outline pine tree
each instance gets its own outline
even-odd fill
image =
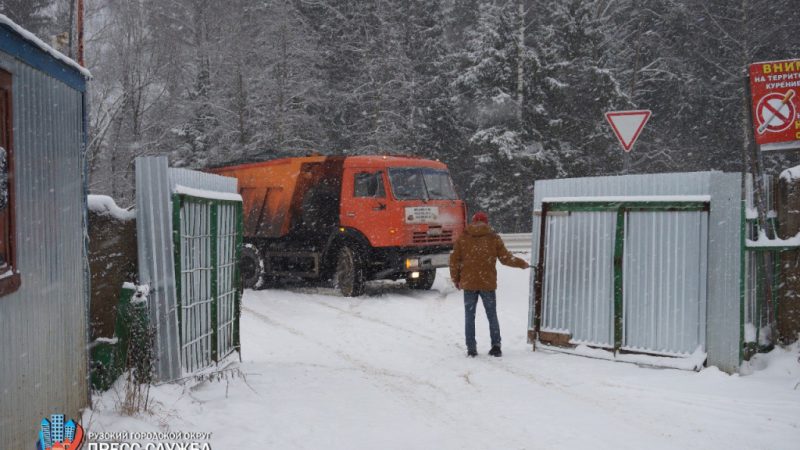
[[[496,218],[498,222],[524,226],[527,221],[517,222],[517,218],[529,217],[530,207],[529,196],[533,172],[540,171],[552,161],[542,148],[541,136],[535,121],[541,110],[530,106],[540,100],[538,77],[539,69],[536,52],[525,45],[525,39],[518,39],[519,10],[514,0],[499,4],[485,3],[480,6],[475,26],[464,31],[467,40],[465,49],[453,56],[460,64],[453,82],[457,94],[459,117],[469,133],[466,158],[459,158],[453,169],[457,183],[461,184],[472,207],[486,210]],[[524,67],[524,86],[519,86],[518,68],[520,64]],[[522,89],[525,104],[519,105],[518,89]]]
[[[52,6],[55,0],[0,0],[0,14],[6,15],[13,21],[24,28],[42,38],[46,41],[49,41],[49,36],[55,31],[51,28],[54,23],[54,18],[47,12]]]

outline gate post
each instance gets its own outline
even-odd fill
[[[776,306],[777,336],[779,342],[786,344],[796,341],[800,332],[800,250],[789,250],[779,253],[781,282],[779,288],[778,302]],[[786,178],[782,175],[778,183],[777,209],[778,219],[778,238],[787,239],[794,237],[800,230],[800,180],[790,176]]]
[[[219,362],[218,351],[218,331],[219,327],[218,318],[218,305],[219,301],[218,282],[218,247],[219,243],[218,228],[218,202],[210,202],[210,214],[211,264],[211,281],[210,285],[211,295],[211,359],[215,362]]]
[[[617,213],[615,232],[614,267],[614,353],[617,354],[622,345],[623,323],[623,265],[625,232],[625,208],[620,206]]]
[[[536,348],[536,342],[539,336],[541,325],[542,299],[543,293],[543,281],[545,266],[545,246],[546,240],[545,236],[547,227],[548,204],[543,202],[541,208],[540,230],[537,267],[535,267],[534,282],[534,293],[535,297],[534,312],[534,330],[531,339],[534,352]]]

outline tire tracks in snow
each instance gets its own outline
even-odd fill
[[[379,388],[385,388],[395,393],[402,400],[415,404],[423,410],[436,415],[438,421],[449,427],[458,426],[463,420],[449,413],[447,409],[436,402],[431,400],[431,396],[416,391],[404,385],[409,383],[413,386],[424,385],[443,397],[446,405],[452,402],[450,394],[438,386],[426,380],[421,379],[408,374],[394,372],[371,364],[311,336],[289,325],[282,323],[248,307],[243,306],[242,309],[257,319],[272,326],[278,327],[300,338],[311,342],[329,351],[348,363],[355,369],[371,377],[367,378]],[[379,377],[382,381],[375,379]],[[486,442],[487,447],[490,442]]]
[[[325,307],[359,319],[365,321],[385,326],[397,331],[401,331],[405,334],[415,337],[419,337],[431,342],[441,343],[441,340],[429,335],[417,332],[387,321],[377,318],[366,316],[359,312],[335,306],[321,299],[314,298],[310,298],[311,301]]]
[[[568,385],[552,379],[546,379],[509,365],[501,360],[490,361],[479,357],[476,362],[482,363],[496,370],[502,371],[512,376],[526,380],[542,387],[556,390],[597,410],[602,414],[611,414],[628,423],[637,423],[633,428],[646,429],[653,435],[661,435],[664,430],[649,422],[645,422],[639,417],[620,408],[616,398],[598,398],[578,393]],[[364,372],[390,379],[401,379],[414,384],[422,384],[447,397],[451,397],[443,388],[432,383],[409,375],[393,373],[383,368],[374,366],[325,343],[315,339],[288,325],[280,323],[248,307],[241,308],[251,313],[261,320],[284,329],[291,333],[315,343],[327,349]],[[310,302],[367,322],[380,325],[411,336],[419,337],[431,342],[441,343],[441,339],[407,329],[381,319],[362,315],[361,313],[332,305],[322,299],[307,297]],[[445,409],[425,398],[415,403],[424,404],[441,414]],[[407,388],[398,386],[396,382],[394,388],[404,394],[419,397],[417,393]],[[468,376],[463,378],[466,383],[476,389],[481,390],[471,379],[470,373]],[[458,423],[460,419],[445,413],[449,422]],[[448,346],[463,350],[458,344],[452,343]]]
[[[279,327],[289,332],[294,335],[310,341],[330,351],[354,366],[369,374],[373,374],[393,378],[403,379],[413,384],[424,385],[441,392],[439,387],[427,381],[405,374],[393,373],[385,369],[377,367],[357,358],[350,354],[316,339],[293,327],[279,322],[259,312],[247,307],[243,307],[244,310],[252,314],[258,319],[271,325]]]

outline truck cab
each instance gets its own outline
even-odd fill
[[[370,245],[367,249],[372,266],[367,277],[378,279],[405,276],[412,287],[429,289],[435,276],[435,268],[446,266],[455,239],[463,232],[465,220],[465,206],[456,193],[445,163],[415,158],[358,156],[349,158],[344,163],[340,216],[341,227],[363,235]]]

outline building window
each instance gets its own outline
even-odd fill
[[[20,277],[16,265],[15,219],[14,186],[13,118],[12,91],[12,77],[10,73],[0,70],[0,296],[16,291],[20,285]]]

